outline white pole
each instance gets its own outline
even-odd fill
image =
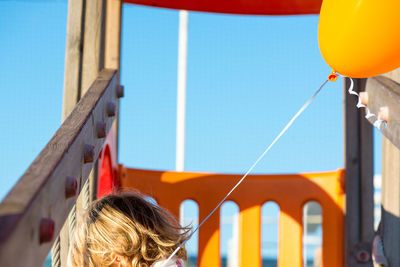
[[[186,80],[187,58],[187,46],[188,12],[185,10],[181,10],[179,16],[179,33],[178,56],[178,67],[177,90],[177,121],[176,144],[176,170],[180,172],[184,170],[185,134],[186,93]]]

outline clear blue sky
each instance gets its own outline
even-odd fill
[[[187,93],[187,126],[186,169],[192,171],[226,172],[230,173],[245,172],[288,121],[320,85],[331,71],[320,55],[317,39],[318,16],[303,16],[281,17],[220,15],[191,12],[189,16],[189,35]],[[0,71],[2,100],[0,151],[1,176],[0,183],[0,200],[5,195],[49,140],[61,123],[61,114],[67,10],[67,0],[8,1],[0,0]],[[125,4],[123,11],[122,54],[122,82],[126,90],[121,104],[120,163],[133,167],[157,169],[175,169],[175,142],[178,12],[173,10],[157,9]],[[341,80],[335,83],[329,83],[309,108],[255,169],[255,173],[290,173],[332,170],[343,167],[343,141],[342,84]],[[375,131],[376,141],[376,172],[380,174],[380,134]]]

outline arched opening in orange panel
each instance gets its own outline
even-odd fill
[[[261,249],[262,263],[262,267],[277,267],[278,257],[279,228],[279,216],[280,210],[279,205],[275,202],[270,201],[266,203],[262,206],[261,213]]]
[[[231,201],[227,201],[221,206],[220,213],[220,230],[221,234],[220,239],[220,248],[221,267],[238,267],[239,239],[239,207],[235,202]]]
[[[279,237],[278,266],[303,266],[302,243],[303,224],[302,220],[304,203],[309,200],[317,200],[325,209],[323,224],[324,252],[322,256],[324,267],[340,267],[343,263],[343,186],[341,182],[344,174],[342,170],[332,172],[286,175],[249,175],[244,183],[233,192],[231,198],[240,206],[239,221],[239,266],[261,266],[261,251],[258,240],[261,235],[253,236],[262,230],[260,226],[261,216],[261,206],[265,201],[266,197],[279,203],[280,210],[279,217]],[[202,173],[152,171],[132,169],[121,167],[121,184],[124,189],[132,188],[153,194],[159,201],[160,205],[167,208],[175,214],[179,214],[179,206],[182,201],[189,198],[196,200],[199,204],[199,216],[200,220],[204,219],[224,195],[227,188],[231,188],[241,176],[237,175],[212,174]],[[213,214],[199,231],[199,267],[220,266],[220,217]],[[255,222],[253,218],[258,218]]]
[[[323,233],[322,224],[322,210],[321,206],[318,202],[314,201],[308,201],[303,207],[303,242],[302,246],[303,250],[303,267],[322,267],[322,237]]]
[[[180,224],[185,227],[188,226],[192,227],[193,231],[198,225],[199,221],[199,208],[197,203],[193,200],[187,199],[181,203],[180,208]],[[185,245],[188,255],[188,259],[187,266],[193,267],[197,266],[198,250],[198,233],[197,231]]]

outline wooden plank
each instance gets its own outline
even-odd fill
[[[345,246],[345,266],[368,266],[368,264],[361,263],[357,258],[357,253],[364,249],[370,254],[371,250],[368,244],[372,243],[373,231],[373,171],[372,167],[373,155],[373,148],[372,129],[370,125],[364,121],[364,111],[356,108],[357,98],[353,95],[348,94],[347,90],[350,86],[350,82],[347,78],[344,83],[344,92],[345,104],[344,108],[345,150],[346,188],[346,199]],[[366,79],[354,79],[354,91],[359,92],[365,87]]]
[[[400,236],[400,179],[400,150],[390,142],[387,138],[383,137],[382,147],[383,151],[382,156],[382,208],[381,231],[385,255],[391,267],[392,266],[400,266],[400,248],[399,244]]]
[[[378,114],[380,107],[387,107],[389,111],[389,114],[387,123],[387,127],[381,131],[383,135],[391,141],[398,148],[400,148],[400,84],[386,77],[379,76],[368,79],[366,90],[368,94],[368,107],[373,114]],[[372,118],[370,120],[372,124],[376,118]]]
[[[122,0],[107,0],[106,18],[105,45],[105,68],[115,69],[120,70],[121,42],[121,34],[122,12]],[[115,136],[116,138],[114,146],[117,150],[116,156],[118,156],[119,142],[119,108],[116,111],[116,118],[113,127],[115,131]],[[118,83],[120,83],[120,78],[118,75]],[[115,159],[118,161],[118,158]],[[120,75],[120,71],[118,72]]]
[[[399,242],[400,238],[400,157],[400,151],[398,145],[391,140],[387,132],[393,129],[393,111],[396,110],[392,105],[391,99],[387,99],[388,92],[386,91],[390,90],[394,97],[398,99],[398,84],[393,84],[393,82],[385,79],[375,79],[379,77],[376,77],[370,81],[384,80],[386,82],[386,86],[381,87],[381,94],[377,94],[379,99],[385,97],[385,100],[390,102],[384,102],[384,105],[390,106],[389,111],[390,112],[389,117],[388,128],[383,131],[382,150],[382,215],[380,228],[384,247],[384,252],[390,266],[400,266],[400,246]],[[385,75],[387,77],[397,82],[400,82],[400,70],[396,70]],[[370,106],[370,102],[368,100],[368,106]],[[376,98],[373,96],[373,102]]]
[[[76,104],[79,101],[80,95],[81,71],[82,57],[84,18],[85,10],[85,1],[79,0],[69,0],[68,7],[68,19],[67,26],[66,47],[65,62],[64,85],[62,120],[65,120]]]
[[[121,27],[122,5],[122,0],[107,0],[106,20],[105,43],[105,60],[104,64],[106,68],[116,69],[120,69],[120,57],[121,35]]]
[[[93,161],[84,163],[84,150],[86,145],[93,145],[93,158],[97,158],[105,138],[97,138],[96,123],[99,119],[106,123],[106,133],[110,130],[114,117],[107,117],[106,108],[108,102],[116,100],[117,74],[116,70],[103,70],[88,91],[28,169],[5,198],[0,204],[0,266],[42,266],[54,240],[58,234],[67,217],[70,210],[75,202],[75,198],[65,198],[66,182],[67,177],[73,177],[77,179],[79,192],[94,165]],[[50,218],[55,224],[54,235],[48,242],[39,243],[40,236],[41,218]],[[23,257],[21,257],[21,247],[23,247]]]
[[[85,94],[85,93],[96,78],[98,74],[104,67],[105,32],[106,0],[86,0],[84,33],[84,39],[83,54],[82,67],[81,95]],[[89,176],[89,202],[96,198],[95,192],[97,188],[97,164],[96,162],[93,172]],[[87,203],[83,203],[77,206],[77,212],[82,213],[81,209],[84,209]]]
[[[70,0],[68,4],[68,15],[67,28],[66,45],[65,62],[64,85],[62,119],[63,122],[65,120],[78,102],[81,96],[82,63],[83,53],[84,29],[86,1],[78,0]],[[55,243],[55,246],[52,250],[53,254],[52,256],[53,266],[57,267],[62,266],[62,267],[66,266],[66,261],[68,253],[70,236],[69,235],[70,231],[69,227],[71,224],[68,219],[61,231],[60,235]]]
[[[84,40],[83,53],[82,70],[81,93],[83,95],[96,78],[100,70],[104,69],[104,51],[105,29],[105,18],[106,4],[105,0],[86,0],[86,10],[84,30]]]
[[[105,39],[104,41],[106,6],[104,0],[70,0],[69,5],[68,30],[67,39],[66,56],[65,75],[63,119],[68,115],[85,92],[97,76],[99,72],[104,66],[104,51]],[[73,213],[72,221],[67,221],[60,236],[61,245],[56,244],[61,250],[59,258],[60,266],[66,266],[66,262],[69,245],[69,234],[74,227],[75,223],[75,217]],[[89,196],[88,200],[96,198],[97,180],[97,161],[93,170],[89,177],[89,185],[88,190],[85,194]],[[79,214],[83,213],[84,206],[85,208],[87,196],[78,198],[77,203],[77,209],[73,209]],[[119,85],[119,72],[117,72],[117,82]],[[110,66],[109,69],[120,69],[115,67]]]

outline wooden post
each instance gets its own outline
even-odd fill
[[[65,60],[64,87],[63,101],[62,122],[66,119],[79,100],[81,95],[81,84],[82,74],[81,70],[82,66],[85,17],[86,1],[78,0],[69,0],[68,7],[68,13]],[[70,227],[73,228],[75,224],[75,207],[74,207],[63,226],[60,233],[53,246],[52,251],[52,265],[56,267],[61,266],[66,266],[66,261],[68,254],[70,235]]]
[[[383,242],[385,256],[386,256],[390,266],[400,266],[400,188],[400,149],[393,144],[390,140],[383,135],[382,150],[383,148],[382,157],[382,210],[381,231]],[[400,69],[393,72],[386,76],[400,83]]]
[[[371,257],[371,245],[374,233],[373,226],[373,218],[374,220],[373,207],[373,142],[372,127],[364,117],[365,111],[356,108],[357,97],[353,95],[348,94],[347,90],[350,86],[350,82],[347,78],[344,83],[344,94],[345,104],[344,108],[345,152],[346,186],[345,243],[345,266],[351,267],[360,266],[372,266]],[[365,88],[366,79],[354,79],[355,86],[354,91],[359,92]]]
[[[106,12],[105,49],[105,60],[104,62],[105,68],[115,69],[120,70],[121,43],[121,35],[122,13],[122,0],[107,0]],[[116,113],[116,118],[113,125],[116,135],[115,146],[117,150],[116,156],[118,156],[118,150],[119,140],[118,136],[119,124],[119,104],[118,102]],[[120,76],[118,76],[118,81],[120,84]],[[117,73],[120,74],[120,72]]]
[[[106,0],[69,0],[68,21],[67,31],[66,50],[64,85],[63,113],[63,121],[65,119],[88,89],[100,72],[105,66],[105,45],[106,17],[107,9]],[[53,254],[53,259],[56,263],[55,266],[66,266],[66,262],[68,251],[71,231],[75,224],[79,219],[89,200],[89,202],[96,197],[96,193],[97,185],[95,177],[97,177],[97,161],[88,179],[89,185],[84,190],[77,200],[76,209],[74,207],[73,212],[77,214],[77,221],[72,213],[62,229],[59,239],[60,244],[55,243],[55,248],[59,249],[59,254]],[[109,65],[108,67],[120,70],[119,66]],[[119,71],[118,73],[118,85],[119,83]]]

